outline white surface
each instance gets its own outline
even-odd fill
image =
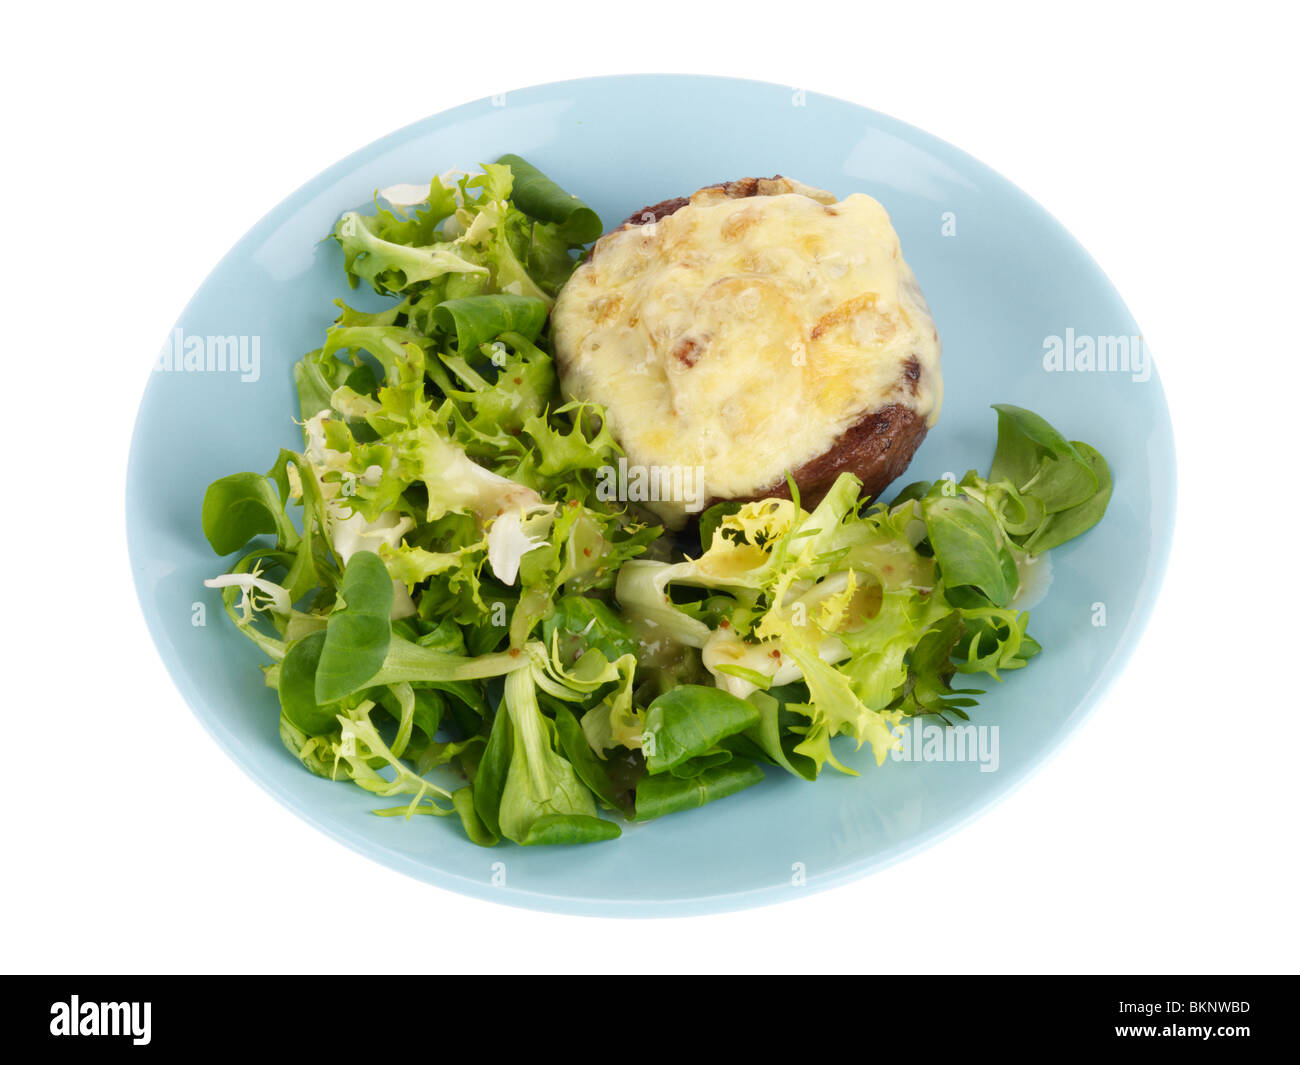
[[[404,8],[396,54],[385,50],[381,8],[227,4],[212,7],[29,5],[7,16],[11,49],[0,71],[5,106],[6,482],[3,529],[7,754],[0,776],[0,968],[19,971],[580,970],[604,967],[615,942],[628,970],[1241,971],[1297,969],[1295,612],[1296,253],[1295,63],[1279,5],[1236,4],[1224,18],[1188,5],[963,6],[897,5],[866,17],[849,4],[793,17],[685,3],[694,32],[615,4],[555,4],[557,29],[547,30],[547,4],[470,21],[463,5]],[[466,900],[406,879],[340,847],[274,804],[208,740],[171,686],[142,623],[125,558],[122,489],[130,427],[154,355],[180,309],[224,251],[272,205],[331,162],[389,130],[457,103],[545,80],[625,71],[677,71],[757,77],[849,98],[915,124],[971,152],[1034,195],[1086,245],[1125,296],[1155,354],[1173,412],[1182,475],[1179,530],[1163,599],[1133,664],[1103,707],[1051,765],[996,810],[936,847],[863,882],[768,909],[717,917],[623,924],[541,915]],[[358,922],[357,903],[381,923]]]

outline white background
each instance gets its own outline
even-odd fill
[[[1197,9],[1195,5],[773,5],[492,3],[470,4],[27,5],[5,17],[3,290],[6,298],[3,535],[4,755],[0,765],[0,967],[10,971],[553,970],[704,971],[1293,971],[1297,968],[1296,635],[1296,373],[1297,193],[1294,36],[1281,4]],[[595,73],[673,71],[754,77],[844,97],[917,125],[976,155],[1034,196],[1088,247],[1125,297],[1155,353],[1175,422],[1181,478],[1176,546],[1159,610],[1122,681],[1067,748],[1007,802],[941,844],[863,882],[765,909],[707,918],[629,922],[546,916],[468,900],[407,879],[342,848],[279,807],[217,750],[175,693],[143,625],[126,562],[122,490],[129,433],[154,355],[181,308],[227,248],[269,208],[333,161],[399,126],[465,101],[544,81]]]

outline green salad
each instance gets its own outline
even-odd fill
[[[597,480],[622,454],[599,405],[562,399],[546,331],[549,309],[585,247],[601,234],[597,214],[515,155],[455,180],[436,178],[409,203],[344,214],[334,229],[348,280],[390,298],[385,310],[364,313],[343,303],[321,346],[294,366],[304,446],[281,452],[267,473],[237,473],[212,483],[202,503],[202,528],[216,554],[238,559],[214,580],[231,621],[266,655],[265,681],[278,695],[282,742],[311,773],[356,784],[387,801],[377,814],[454,816],[474,843],[571,844],[618,838],[621,819],[645,821],[721,799],[782,771],[813,782],[825,768],[852,774],[836,753],[868,744],[880,764],[916,716],[965,720],[979,693],[963,674],[999,679],[1040,652],[1015,601],[1027,560],[1082,533],[1103,517],[1112,486],[1104,458],[1025,409],[997,405],[997,449],[987,474],[911,484],[887,505],[862,498],[858,480],[845,473],[810,514],[794,498],[714,505],[683,534],[672,534],[627,504],[600,499]]]

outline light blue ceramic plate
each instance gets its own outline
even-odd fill
[[[330,168],[270,212],[220,263],[176,324],[184,337],[242,337],[261,354],[256,373],[157,371],[142,401],[130,458],[126,512],[132,563],[145,618],[172,677],[205,727],[244,769],[281,802],[336,839],[404,873],[470,895],[538,909],[604,915],[680,915],[771,903],[861,877],[948,833],[1004,796],[1050,756],[1098,703],[1133,651],[1151,610],[1168,556],[1174,514],[1175,460],[1167,407],[1156,375],[1136,351],[1139,330],[1105,275],[1063,228],[1015,187],[968,155],[916,129],[853,104],[768,83],[685,76],[627,76],[556,83],[462,106],[391,134]],[[886,205],[934,312],[944,344],[945,404],[941,420],[914,459],[913,478],[987,467],[995,437],[994,401],[1024,405],[1104,452],[1114,470],[1115,496],[1103,524],[1053,554],[1054,579],[1044,602],[1033,610],[1030,630],[1046,648],[1039,659],[986,694],[974,722],[998,728],[944,760],[889,761],[877,769],[867,751],[840,756],[863,771],[857,779],[828,772],[814,785],[771,770],[765,784],[702,809],[629,829],[615,842],[570,849],[479,848],[464,840],[456,818],[383,819],[368,813],[376,802],[359,788],[312,777],[280,746],[276,698],[262,683],[258,653],[227,624],[203,579],[224,569],[199,531],[200,503],[207,483],[230,472],[268,469],[280,446],[300,447],[290,366],[304,352],[318,346],[345,288],[338,245],[320,242],[341,212],[367,203],[376,188],[486,161],[516,151],[593,206],[610,225],[642,206],[727,178],[784,173],[843,195],[864,190]],[[1125,370],[1050,369],[1051,337],[1083,353],[1091,340]],[[206,604],[207,625],[196,625],[196,603]]]

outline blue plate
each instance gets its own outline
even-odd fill
[[[847,102],[759,82],[684,76],[629,76],[554,83],[459,107],[395,132],[333,166],[274,209],[226,256],[181,315],[174,339],[224,337],[237,370],[162,368],[153,375],[138,416],[126,485],[129,545],[138,592],[150,630],[171,675],[200,721],[237,763],[281,802],[333,837],[397,870],[453,891],[536,909],[603,915],[680,915],[766,904],[861,877],[948,833],[1012,790],[1079,726],[1130,657],[1157,595],[1171,542],[1175,488],[1174,446],[1163,392],[1125,304],[1086,252],[1037,204],[975,159],[917,129]],[[464,838],[456,818],[377,818],[370,794],[311,776],[279,743],[277,699],[262,683],[257,650],[230,627],[203,579],[224,570],[200,533],[200,504],[209,481],[234,471],[268,469],[280,446],[300,447],[290,366],[318,345],[346,288],[337,244],[320,242],[341,212],[366,204],[376,189],[487,161],[505,152],[520,153],[614,224],[639,207],[724,179],[784,173],[843,195],[864,190],[885,204],[929,300],[944,343],[945,402],[942,417],[911,464],[915,479],[988,466],[995,440],[994,401],[1026,406],[1108,456],[1116,492],[1102,524],[1052,554],[1053,580],[1045,600],[1032,610],[1030,630],[1046,649],[1028,668],[991,685],[973,719],[983,730],[942,751],[932,740],[877,768],[867,751],[841,754],[862,776],[828,773],[811,785],[772,769],[765,784],[695,811],[627,829],[618,841],[576,848],[477,848]]]

